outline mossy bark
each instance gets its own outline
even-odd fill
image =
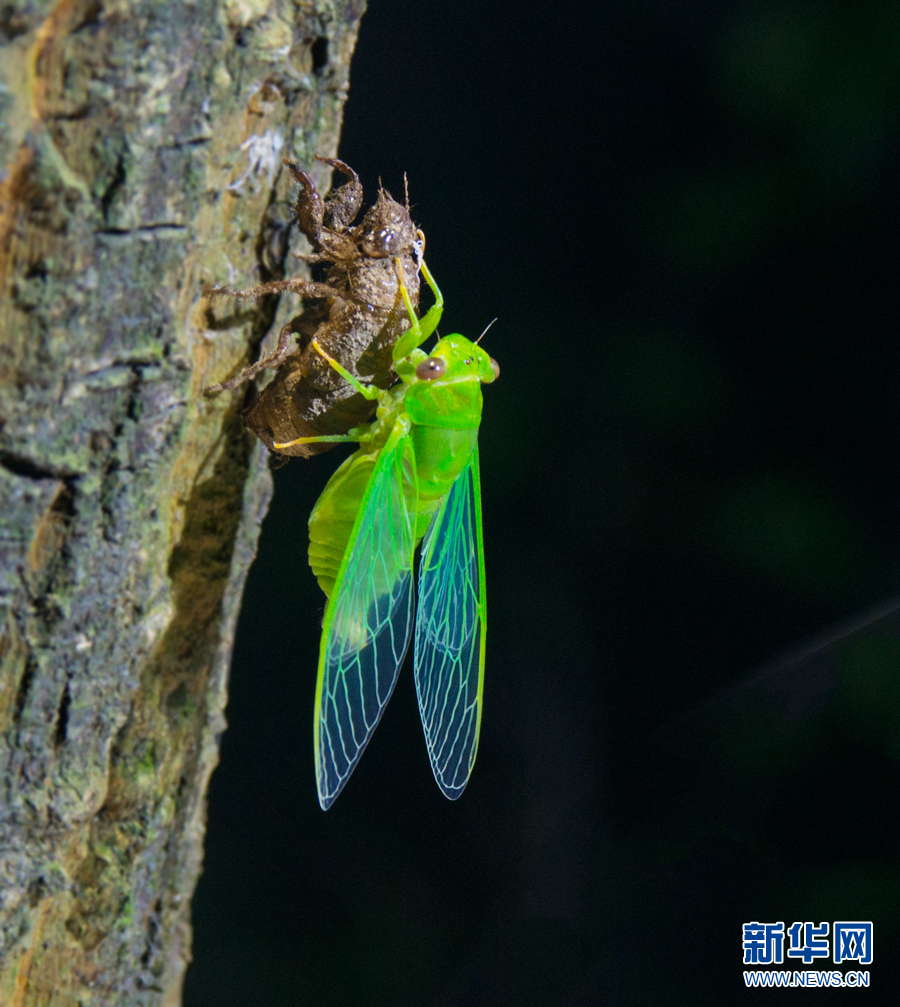
[[[286,263],[291,179],[280,168],[280,148],[310,166],[313,153],[335,155],[351,54],[365,0],[35,0],[0,6],[0,628],[0,1002],[4,1005],[177,1005],[190,948],[189,904],[201,865],[206,785],[217,758],[233,632],[241,591],[271,487],[263,451],[242,426],[245,391],[204,398],[203,387],[234,372],[288,310],[273,299],[239,307],[219,301],[214,316],[200,291],[210,282],[245,286],[281,275]]]

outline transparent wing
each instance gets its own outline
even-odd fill
[[[419,574],[419,596],[414,655],[416,688],[430,760],[437,784],[451,801],[459,797],[467,783],[476,755],[481,716],[486,630],[486,609],[478,448],[453,485],[431,523],[424,539]]]
[[[408,647],[412,626],[412,567],[417,496],[413,451],[407,436],[389,439],[369,480],[325,614],[317,682],[314,730],[316,774],[320,805],[327,810],[345,784],[379,720],[391,694]]]

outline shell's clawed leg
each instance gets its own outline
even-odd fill
[[[290,171],[301,187],[293,208],[294,216],[298,226],[311,243],[316,244],[323,225],[324,215],[324,203],[311,178],[300,166],[285,158],[283,163]]]
[[[288,290],[305,297],[329,297],[338,296],[339,292],[327,284],[306,280],[302,278],[292,278],[287,280],[273,281],[246,288],[238,289],[211,285],[204,288],[203,295],[211,299],[216,297],[229,296],[240,300],[251,299],[257,299],[265,295],[280,293]]]
[[[303,297],[324,299],[339,297],[340,292],[327,284],[298,278],[276,281],[238,290],[233,288],[219,287],[207,287],[204,291],[204,295],[210,298],[222,296],[230,296],[239,299],[249,299],[289,290]],[[209,385],[204,390],[207,395],[237,387],[264,371],[278,366],[295,350],[292,338],[296,334],[289,323],[281,329],[275,349],[272,353],[253,364],[246,366],[231,378],[223,382]]]
[[[325,211],[326,225],[337,231],[344,231],[356,216],[362,206],[363,190],[357,173],[345,163],[337,159],[325,158],[315,154],[317,160],[341,172],[349,181],[333,191],[326,200]]]
[[[233,377],[223,382],[207,386],[204,390],[205,394],[211,394],[235,388],[246,382],[265,370],[278,366],[293,352],[294,346],[293,338],[295,334],[291,326],[291,322],[281,329],[275,349],[272,353],[253,364],[245,367]]]
[[[411,321],[411,327],[396,343],[393,350],[393,359],[396,364],[424,342],[436,329],[441,319],[444,303],[442,294],[423,259],[420,262],[420,272],[435,295],[435,303],[420,320],[417,316],[404,282],[400,261],[395,259],[395,265],[400,293]],[[424,241],[424,235],[419,231],[420,240]]]
[[[339,232],[343,232],[357,214],[362,204],[363,190],[357,174],[344,163],[336,159],[324,158],[316,155],[316,159],[343,173],[350,181],[336,190],[324,202],[309,174],[298,165],[286,159],[283,161],[301,187],[293,208],[294,216],[299,228],[314,246],[319,243],[324,225]]]

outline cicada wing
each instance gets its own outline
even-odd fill
[[[452,801],[460,796],[467,783],[476,755],[481,717],[485,650],[486,610],[478,447],[453,485],[433,519],[426,534],[420,559],[418,603],[414,653],[416,688],[429,756],[436,780],[443,793]]]
[[[316,695],[314,729],[316,774],[320,805],[326,810],[342,789],[367,744],[392,693],[409,644],[413,620],[412,578],[417,490],[413,449],[407,436],[390,439],[375,466],[366,488],[324,616]]]

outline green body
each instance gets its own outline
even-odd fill
[[[412,573],[414,549],[422,542],[415,638],[416,685],[429,755],[437,781],[445,795],[455,800],[465,787],[476,753],[481,713],[486,613],[477,438],[482,409],[481,383],[493,381],[500,370],[484,350],[459,334],[440,339],[428,356],[417,347],[435,330],[442,308],[441,295],[423,262],[422,273],[436,294],[436,304],[420,322],[401,282],[400,287],[413,326],[394,348],[394,366],[402,382],[386,392],[366,387],[334,361],[325,357],[360,393],[379,402],[374,422],[345,436],[307,439],[359,441],[359,448],[332,476],[310,516],[310,565],[329,600],[323,622],[314,722],[317,781],[322,808],[329,808],[355,766],[389,698],[412,634]]]

